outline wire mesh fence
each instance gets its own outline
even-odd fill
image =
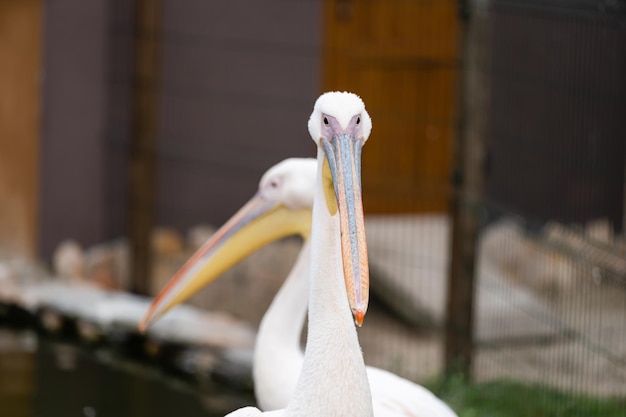
[[[598,232],[611,235],[601,246],[564,224],[554,227],[550,220],[585,221],[606,211],[612,226],[621,227],[616,215],[623,212],[623,144],[614,120],[623,109],[623,64],[616,52],[623,33],[623,18],[619,11],[588,11],[584,6],[495,1],[486,9],[491,42],[485,45],[491,63],[485,77],[490,90],[486,203],[481,210],[485,217],[480,239],[475,305],[476,381],[505,376],[591,393],[620,394],[620,366],[614,366],[615,374],[596,372],[594,366],[623,363],[623,352],[603,345],[605,338],[619,341],[624,331],[624,310],[619,297],[623,289],[618,278],[606,283],[605,257],[621,258],[618,230]],[[162,38],[164,77],[160,94],[164,103],[157,148],[160,180],[158,204],[159,222],[172,223],[183,231],[202,218],[223,219],[252,193],[259,174],[285,152],[274,153],[282,144],[266,135],[279,117],[305,121],[317,83],[309,80],[323,64],[318,57],[327,53],[349,54],[346,45],[325,46],[310,36],[281,38],[292,26],[262,36],[255,26],[234,36],[226,24],[212,28],[203,22],[200,4],[175,5],[167,3]],[[367,361],[416,380],[442,372],[442,327],[445,317],[451,222],[447,212],[428,213],[417,214],[369,215],[367,221],[375,294],[380,306],[361,333]],[[456,129],[455,120],[442,118],[441,106],[455,107],[456,103],[429,102],[429,98],[420,94],[413,99],[423,104],[393,117],[376,100],[383,89],[371,87],[363,96],[373,95],[374,122],[407,124],[396,131],[410,143],[422,143],[411,160],[432,160],[439,151],[426,145],[444,139],[449,153],[452,139],[439,132]],[[428,177],[427,169],[422,181],[414,181],[389,199],[408,201],[449,198],[451,183]],[[459,70],[458,60],[430,60],[418,53],[408,61],[412,76],[427,83],[439,69]],[[308,71],[304,96],[276,86],[286,80],[302,91],[302,80],[283,71],[261,80],[261,74],[277,70],[275,64],[267,67],[267,56],[284,63],[296,60]],[[367,72],[374,64],[403,80],[402,57],[380,53],[350,63]],[[111,28],[118,48],[129,48],[134,35],[125,5],[118,3]],[[384,2],[370,1],[343,9],[332,2],[323,3],[338,20],[384,6]],[[394,1],[390,8],[415,7],[459,17],[451,2],[435,6],[423,0]],[[396,155],[381,148],[377,152],[390,182],[405,174],[400,161],[386,160]],[[108,131],[111,153],[126,153],[128,131],[114,124]],[[113,67],[111,81],[119,93],[132,91],[126,64]],[[247,313],[247,319],[257,320],[280,281],[264,292],[257,311]],[[563,367],[555,358],[562,354],[573,370],[561,377],[542,361]],[[173,272],[185,256],[178,255],[160,267],[162,280]],[[220,208],[207,204],[206,193],[228,196],[230,203]],[[229,298],[206,294],[203,302],[226,309]],[[569,184],[580,192],[574,200],[560,197],[557,191]],[[253,286],[252,280],[240,271],[236,285]],[[400,94],[407,86],[377,83]],[[373,158],[364,162],[364,170],[380,162]],[[370,34],[370,47],[376,51],[378,38]],[[595,195],[594,210],[582,207]],[[594,42],[605,42],[606,52],[600,53]],[[304,2],[307,11],[323,4]],[[572,185],[567,181],[576,175],[583,179]],[[381,184],[372,182],[371,189],[379,193]],[[432,87],[431,97],[445,91]],[[301,154],[309,147],[291,147]],[[290,260],[280,269],[285,276]],[[300,132],[298,123],[289,131]],[[378,141],[388,140],[381,131]],[[155,89],[154,81],[142,80]],[[262,140],[249,140],[254,133]]]
[[[482,218],[476,286],[474,379],[478,381],[501,379],[520,381],[532,387],[551,387],[573,395],[550,404],[551,413],[558,414],[579,406],[580,415],[596,415],[601,409],[599,400],[586,408],[573,398],[600,397],[624,398],[626,388],[624,350],[626,307],[626,287],[624,263],[624,140],[618,128],[626,101],[623,52],[616,45],[626,39],[624,6],[620,4],[605,8],[601,2],[572,2],[492,1],[488,13],[489,36],[488,51],[490,62],[487,72],[490,90],[489,132],[485,198],[479,209]],[[526,401],[551,403],[550,395],[527,394]]]
[[[372,139],[363,152],[364,201],[372,280],[372,307],[359,334],[367,363],[423,383],[443,373],[446,310],[450,281],[452,218],[448,203],[460,186],[460,167],[451,167],[464,126],[460,95],[472,93],[459,82],[473,64],[462,61],[464,44],[459,27],[479,20],[488,36],[477,39],[479,65],[467,80],[486,85],[482,98],[488,106],[470,116],[483,118],[484,165],[478,168],[485,182],[484,196],[460,194],[480,222],[473,297],[472,379],[485,393],[513,381],[540,389],[526,392],[515,386],[523,401],[552,402],[553,397],[536,397],[545,386],[573,396],[558,397],[550,410],[556,415],[571,405],[571,397],[626,398],[626,243],[624,235],[624,187],[626,148],[621,125],[626,108],[626,16],[623,2],[502,0],[466,2],[417,0],[307,1],[274,0],[241,2],[165,2],[161,38],[162,80],[132,79],[134,49],[143,34],[135,33],[132,2],[113,1],[108,8],[101,87],[109,90],[98,126],[104,126],[97,163],[102,172],[91,186],[104,190],[97,200],[81,202],[86,209],[98,204],[97,232],[82,234],[80,225],[50,222],[67,208],[52,205],[58,185],[42,201],[46,226],[41,249],[49,256],[59,241],[57,236],[109,240],[86,250],[87,274],[119,288],[130,288],[129,245],[125,238],[110,242],[127,231],[133,94],[141,87],[157,92],[161,101],[156,142],[142,149],[157,158],[156,224],[166,228],[152,233],[152,291],[154,295],[213,230],[203,223],[220,224],[253,194],[262,172],[282,158],[315,154],[304,125],[320,88],[354,89],[362,94],[375,123]],[[256,325],[287,274],[301,245],[293,238],[262,250],[196,296],[191,303],[214,310],[225,310]],[[49,146],[72,137],[69,117],[43,132]],[[48,153],[43,152],[43,185],[59,171]],[[62,25],[61,20],[48,24],[51,37]],[[599,405],[579,415],[600,413]],[[48,52],[55,61],[53,42]],[[48,19],[61,17],[58,9]],[[49,99],[47,105],[64,103]]]
[[[481,257],[478,276],[478,316],[477,337],[478,351],[474,370],[477,381],[500,376],[565,389],[571,392],[605,396],[624,396],[624,361],[623,357],[624,321],[624,288],[623,273],[617,275],[604,269],[599,259],[593,260],[581,256],[581,250],[563,250],[567,245],[559,240],[582,241],[586,234],[552,225],[539,233],[528,233],[523,223],[512,219],[503,219],[484,228],[481,238]],[[618,256],[623,259],[623,243],[616,242],[612,249],[603,248],[609,255],[613,249],[622,253]],[[592,240],[588,240],[584,245],[593,246]]]

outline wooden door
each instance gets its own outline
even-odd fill
[[[41,36],[41,0],[6,0],[0,2],[0,250],[27,256],[35,256],[35,248],[37,217],[37,183],[38,167],[40,74]]]
[[[363,151],[363,194],[365,210],[370,213],[439,212],[447,210],[455,119],[458,63],[457,40],[457,0],[325,0],[324,5],[325,33],[324,50],[324,90],[346,90],[355,92],[363,98],[373,121],[372,139]]]

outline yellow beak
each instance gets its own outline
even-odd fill
[[[298,234],[308,238],[311,226],[311,209],[291,210],[279,203],[263,197],[257,194],[230,219],[194,254],[172,278],[155,299],[139,325],[139,330],[143,332],[153,322],[177,305],[185,301],[203,287],[214,280],[227,270],[247,256],[262,247],[283,237]]]

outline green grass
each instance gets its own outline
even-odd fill
[[[444,400],[462,417],[601,417],[626,417],[626,399],[606,399],[589,397],[564,393],[551,388],[532,386],[505,380],[500,380],[477,384],[468,384],[460,377],[452,377],[445,380],[441,379],[427,384],[430,389]]]

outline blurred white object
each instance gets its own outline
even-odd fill
[[[75,240],[67,240],[58,245],[53,254],[53,270],[54,274],[62,278],[71,280],[72,281],[80,281],[86,279],[86,260],[84,252],[80,245]]]

